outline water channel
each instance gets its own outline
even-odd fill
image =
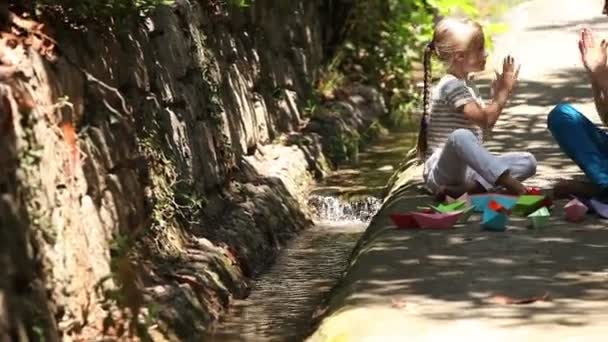
[[[311,330],[311,319],[322,300],[344,271],[349,254],[371,218],[380,207],[381,203],[380,195],[387,181],[402,160],[413,141],[412,133],[400,131],[381,137],[373,144],[361,152],[357,163],[340,168],[314,190],[310,202],[316,214],[315,226],[296,237],[282,250],[275,263],[254,282],[250,296],[242,300],[237,300],[209,338],[208,341],[301,341]]]

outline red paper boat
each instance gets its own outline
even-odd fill
[[[588,210],[587,206],[577,199],[573,199],[566,204],[564,208],[566,219],[571,222],[577,222],[583,220],[584,217]]]
[[[423,213],[412,213],[413,218],[418,224],[421,228],[432,229],[447,229],[451,228],[456,224],[462,213],[462,211],[456,211],[458,212],[444,213],[435,213],[431,214]]]
[[[530,187],[526,188],[526,194],[529,195],[542,195],[540,189],[541,188],[535,187]]]
[[[399,229],[406,229],[419,228],[418,224],[411,213],[400,214],[398,213],[393,213],[395,214],[390,214],[390,218]]]

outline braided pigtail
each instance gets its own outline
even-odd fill
[[[423,111],[421,119],[416,149],[417,155],[419,159],[424,159],[428,147],[427,136],[428,121],[430,102],[430,92],[432,72],[431,59],[433,53],[435,49],[434,43],[432,40],[426,47],[424,53],[423,66],[424,64],[424,78],[423,101]]]

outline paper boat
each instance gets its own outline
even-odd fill
[[[518,197],[508,195],[494,194],[493,196],[492,194],[492,199],[499,203],[501,205],[507,210],[510,210],[514,207],[518,200]]]
[[[461,201],[465,203],[466,204],[470,204],[469,197],[468,193],[464,193],[464,194],[457,198],[453,198],[449,196],[446,196],[446,199],[447,203],[452,203],[457,201]]]
[[[491,196],[488,194],[481,194],[477,195],[471,195],[469,198],[471,204],[476,212],[483,212],[485,208],[486,208]]]
[[[432,206],[418,206],[417,209],[418,211],[426,213],[430,213],[437,212],[438,209],[434,209],[435,207],[431,205]]]
[[[451,228],[456,224],[462,213],[463,212],[457,211],[458,212],[446,213],[431,213],[433,214],[425,213],[412,213],[414,219],[421,228],[432,229],[447,229]]]
[[[472,206],[470,206],[465,208],[464,208],[458,222],[461,223],[467,223],[469,219],[472,215],[474,213],[474,209],[476,209]]]
[[[466,206],[466,202],[462,201],[458,201],[447,204],[441,204],[436,207],[431,206],[434,209],[438,212],[443,213],[448,213],[461,210]]]
[[[595,213],[595,209],[591,204],[591,203],[590,199],[585,198],[581,197],[572,196],[571,195],[572,199],[576,199],[578,200],[586,206],[587,206],[588,210],[588,213]]]
[[[505,212],[507,211],[506,208],[496,201],[492,199],[488,202],[487,208],[491,209],[492,211],[499,212]]]
[[[590,204],[591,206],[599,216],[603,218],[608,218],[608,204],[605,204],[594,199],[590,199]]]
[[[419,227],[416,221],[411,213],[399,214],[401,213],[394,213],[389,215],[394,224],[400,229],[408,229],[417,228]]]
[[[583,220],[585,216],[589,209],[586,205],[579,200],[575,198],[565,204],[564,209],[566,220],[572,222],[578,222]]]
[[[504,213],[499,212],[495,211],[488,207],[484,211],[482,217],[482,228],[487,230],[496,231],[506,231],[506,225],[508,220],[508,216]]]
[[[485,209],[490,201],[493,200],[499,203],[503,207],[507,210],[511,210],[515,205],[518,199],[517,197],[508,195],[496,194],[480,194],[476,195],[472,195],[469,197],[471,204],[475,207],[475,211],[480,212],[484,212]]]
[[[545,196],[533,195],[523,195],[518,198],[516,203],[513,209],[514,214],[522,216],[526,216],[539,209],[544,204]]]
[[[549,210],[545,207],[541,207],[541,208],[537,210],[528,216],[531,222],[533,228],[538,229],[538,228],[542,228],[548,222],[550,215],[550,214]]]

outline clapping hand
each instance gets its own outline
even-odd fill
[[[606,67],[608,56],[607,52],[608,44],[604,39],[598,44],[595,40],[592,31],[584,28],[581,32],[581,36],[578,43],[582,61],[584,66],[589,72],[593,73],[602,68]]]
[[[508,55],[508,56],[504,58],[503,63],[502,74],[495,70],[495,79],[492,83],[491,87],[492,95],[493,96],[501,91],[505,91],[509,94],[511,94],[517,83],[518,78],[521,65],[516,65],[515,60],[512,56]]]

